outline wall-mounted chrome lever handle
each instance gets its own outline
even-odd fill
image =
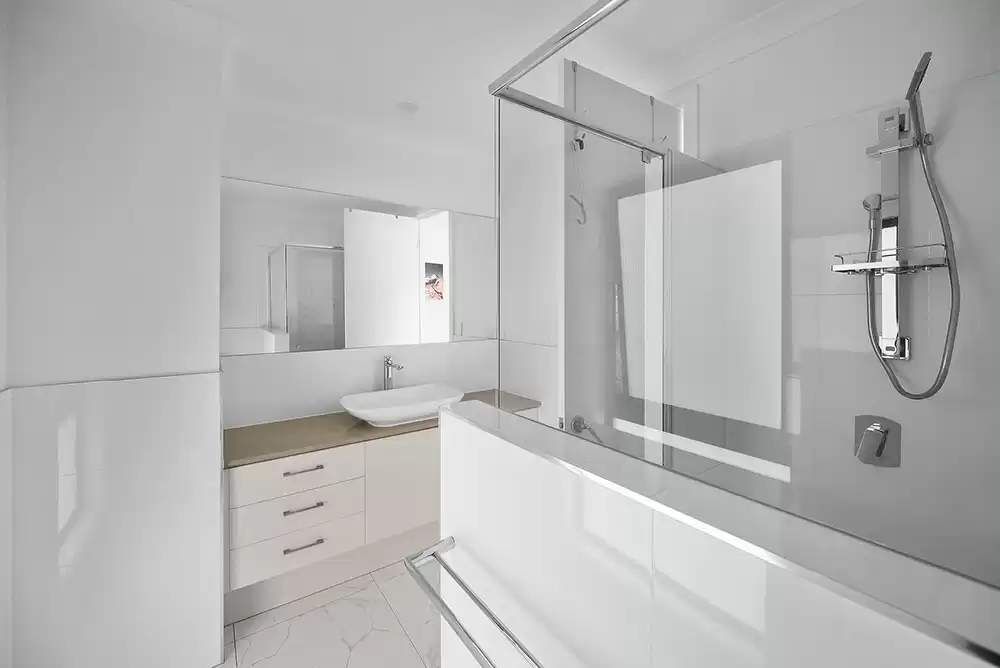
[[[862,434],[861,440],[858,446],[858,457],[864,460],[870,457],[880,458],[883,454],[888,434],[888,429],[876,422],[868,426]]]
[[[900,463],[901,435],[901,428],[899,424],[891,420],[877,416],[856,416],[855,421],[855,455],[861,462],[882,467],[898,467]]]

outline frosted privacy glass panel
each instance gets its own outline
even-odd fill
[[[221,352],[222,356],[429,343],[495,338],[497,317],[497,262],[495,221],[491,218],[233,179],[222,179],[222,223]]]
[[[773,428],[781,429],[782,351],[782,266],[781,161],[776,161],[673,186],[662,200],[667,210],[661,222],[658,216],[646,216],[647,203],[661,201],[641,194],[619,200],[619,220],[623,275],[626,355],[630,396]],[[663,351],[662,383],[646,383],[647,366],[643,362],[650,347]],[[663,341],[649,341],[652,330],[643,324],[653,310],[664,318]],[[643,269],[647,266],[663,266],[663,291],[651,289]],[[670,244],[646,243],[661,224]]]

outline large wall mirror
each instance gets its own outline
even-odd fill
[[[222,231],[221,332],[220,347],[222,356],[430,343],[495,338],[497,323],[497,254],[494,218],[226,178],[221,183]]]

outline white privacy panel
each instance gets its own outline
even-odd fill
[[[777,161],[673,186],[664,192],[662,221],[648,194],[619,200],[619,221],[622,255],[627,359],[630,395],[660,401],[659,379],[649,369],[663,360],[662,401],[675,406],[770,427],[781,428],[782,320],[782,269],[781,162]],[[663,331],[646,321],[663,317]],[[662,280],[655,270],[659,264],[663,267]]]

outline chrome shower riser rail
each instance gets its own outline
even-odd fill
[[[496,95],[520,79],[561,49],[573,41],[630,0],[600,0],[577,17],[544,43],[522,59],[492,83],[489,88],[490,95]]]
[[[406,568],[422,590],[482,668],[498,668],[464,626],[447,603],[427,580],[419,570],[420,566],[434,560],[462,590],[465,594],[517,650],[528,663],[535,668],[543,668],[537,659],[454,570],[440,555],[455,548],[455,541],[453,537],[447,537],[438,543],[404,560]]]
[[[653,156],[664,157],[669,151],[643,140],[620,133],[589,121],[581,114],[575,111],[512,88],[506,88],[494,94],[499,98],[537,112],[548,117],[571,124],[616,143],[641,151],[646,159]]]

